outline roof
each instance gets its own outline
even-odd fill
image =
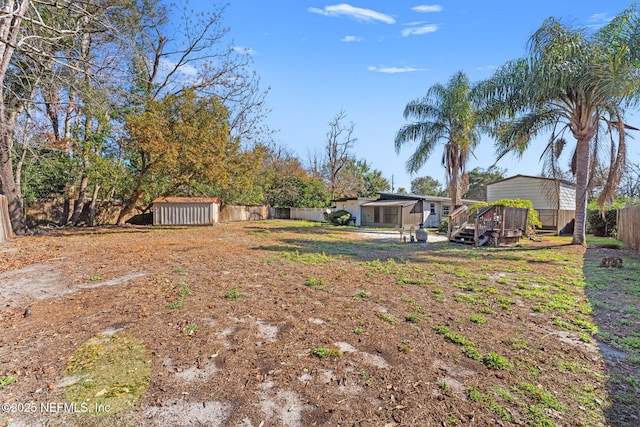
[[[556,178],[536,176],[532,176],[519,174],[514,176],[495,181],[487,184],[488,185],[499,183],[517,178],[527,178],[531,179],[540,180],[555,181],[563,183],[572,187],[576,187],[575,183],[565,180]]]
[[[378,193],[382,200],[387,199],[393,199],[416,200],[414,201],[420,200],[434,202],[451,202],[451,198],[447,197],[427,195],[411,194],[405,194],[383,193]],[[473,204],[479,202],[478,200],[466,199],[462,199],[461,201],[466,204]]]
[[[414,205],[418,200],[391,200],[388,199],[384,200],[377,200],[365,203],[360,206],[383,206],[387,207],[396,206],[400,206],[405,207]]]
[[[160,197],[156,199],[152,202],[153,204],[160,203],[208,203],[206,204],[215,203],[219,203],[219,199],[215,197],[175,197],[169,196],[167,197]]]

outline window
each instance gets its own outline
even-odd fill
[[[442,208],[444,217],[448,217],[449,216],[450,206],[448,205],[443,205]]]
[[[436,214],[435,203],[431,203],[430,206],[430,213],[431,215],[435,215]]]
[[[400,210],[396,207],[384,207],[383,210],[383,218],[384,224],[398,224],[398,210]]]

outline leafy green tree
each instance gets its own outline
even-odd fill
[[[488,80],[480,85],[481,91],[487,101],[486,112],[495,122],[493,133],[500,153],[514,152],[521,156],[535,137],[543,133],[551,133],[547,148],[556,157],[566,144],[565,133],[570,132],[576,143],[571,165],[576,179],[576,215],[573,239],[573,244],[585,244],[587,196],[593,165],[596,161],[599,127],[603,126],[613,135],[617,135],[617,140],[612,140],[612,151],[607,188],[612,188],[619,178],[626,152],[623,102],[637,96],[640,83],[637,66],[640,57],[639,40],[639,11],[634,4],[610,23],[594,33],[568,27],[555,18],[548,18],[529,40],[527,57],[507,62]]]
[[[267,200],[268,204],[275,207],[324,207],[328,206],[329,198],[328,192],[323,182],[309,178],[297,176],[280,176],[275,179],[271,188]]]
[[[364,190],[357,195],[363,197],[374,197],[381,192],[386,192],[390,190],[391,186],[388,180],[382,175],[382,171],[373,168],[364,160],[358,160],[357,165],[362,177],[364,184]]]
[[[463,198],[481,201],[486,200],[487,192],[486,188],[487,184],[503,179],[506,172],[504,169],[500,169],[494,166],[493,166],[485,170],[485,169],[479,167],[475,168],[468,172],[469,182],[467,190],[464,194]]]
[[[416,178],[411,181],[411,193],[423,195],[442,196],[446,196],[446,191],[442,188],[442,184],[437,180],[429,176],[425,176]]]
[[[408,160],[406,166],[408,172],[415,173],[427,162],[440,142],[444,143],[442,163],[446,171],[448,193],[455,208],[460,206],[463,190],[466,186],[466,166],[469,156],[480,141],[478,111],[472,95],[472,88],[467,76],[462,72],[456,72],[446,85],[437,84],[429,88],[426,95],[407,104],[404,113],[404,118],[414,122],[404,125],[398,132],[395,139],[395,149],[398,154],[404,145],[417,142],[417,147]]]

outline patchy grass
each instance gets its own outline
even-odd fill
[[[134,404],[134,385],[113,375],[110,383],[85,394],[88,399],[108,398],[128,405],[122,416],[145,420],[147,408],[173,408],[172,402],[190,402],[193,408],[211,408],[211,390],[225,390],[214,398],[223,405],[246,402],[233,408],[233,417],[222,422],[230,425],[251,418],[265,407],[255,397],[276,398],[291,408],[283,396],[298,396],[313,406],[298,424],[339,425],[491,425],[617,427],[633,425],[640,415],[638,370],[640,366],[640,293],[638,256],[621,249],[598,247],[587,249],[569,245],[570,238],[543,238],[542,242],[524,241],[511,248],[465,248],[439,244],[423,246],[364,240],[352,229],[284,221],[261,221],[244,224],[139,232],[139,251],[128,249],[128,257],[142,260],[150,275],[125,286],[101,287],[33,305],[30,317],[12,316],[3,332],[3,344],[12,356],[5,358],[0,384],[19,374],[19,380],[0,387],[18,400],[42,399],[32,391],[59,380],[54,372],[46,372],[48,362],[66,358],[77,344],[72,333],[119,323],[145,341],[154,360],[152,387]],[[124,272],[100,268],[86,255],[86,265],[74,264],[80,284],[99,271],[103,277],[119,277]],[[623,257],[623,269],[605,269],[597,266],[608,250]],[[38,245],[21,247],[32,238],[17,240],[22,260],[47,245],[47,237],[38,237]],[[74,260],[72,248],[94,248],[75,235],[62,253]],[[85,367],[113,360],[94,350],[95,359],[77,357]],[[133,247],[130,240],[117,240],[109,254]],[[16,255],[0,253],[0,269],[14,261]],[[129,354],[126,360],[137,360],[138,343],[130,342]],[[42,342],[43,356],[33,354],[33,341]],[[33,332],[27,338],[19,334],[27,324]],[[32,375],[24,366],[44,367]],[[273,424],[287,423],[272,412]],[[164,420],[156,425],[174,425],[177,420]],[[188,412],[181,418],[187,422],[195,420]],[[194,371],[203,378],[186,380]],[[227,302],[239,299],[242,284],[242,304]],[[147,256],[151,244],[158,254]],[[122,239],[122,233],[102,237]],[[113,266],[128,266],[116,259]],[[83,345],[83,355],[93,351]],[[156,246],[153,239],[167,239]],[[44,261],[53,255],[46,250]]]
[[[138,401],[145,391],[149,383],[151,367],[151,358],[143,343],[131,335],[120,333],[112,335],[102,335],[92,338],[77,348],[69,359],[64,372],[64,377],[70,384],[65,387],[65,399],[71,403],[76,403],[77,407],[87,407],[89,413],[99,416],[110,416],[128,409]]]

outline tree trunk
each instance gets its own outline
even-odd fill
[[[117,220],[117,225],[121,226],[125,224],[126,218],[132,214],[135,208],[138,201],[142,198],[143,194],[143,189],[137,188],[133,193],[130,199],[125,205],[121,211]]]
[[[0,46],[0,78],[3,88],[0,92],[0,190],[7,198],[10,219],[14,233],[18,235],[25,234],[28,230],[25,219],[20,191],[15,182],[12,165],[11,150],[13,131],[12,121],[10,117],[11,111],[7,111],[4,87],[5,87],[5,79],[20,31],[21,21],[29,6],[29,0],[15,0],[11,1],[5,1],[3,6],[0,10],[0,38],[2,42]]]
[[[26,224],[22,200],[20,193],[15,183],[12,168],[10,152],[0,147],[0,192],[7,197],[9,216],[13,231],[17,235],[23,235],[27,233],[28,229]]]
[[[95,184],[89,211],[88,225],[89,227],[93,227],[95,223],[96,211],[96,207],[97,199],[100,188],[99,184]]]
[[[86,192],[88,185],[89,179],[87,175],[83,175],[81,179],[80,187],[78,197],[75,201],[73,205],[73,213],[67,225],[76,226],[84,209],[85,202],[86,198]]]
[[[587,199],[590,165],[590,143],[591,137],[586,138],[582,137],[577,140],[576,155],[576,169],[575,173],[576,179],[576,195],[575,218],[573,238],[572,244],[584,245],[586,240],[586,223]]]

